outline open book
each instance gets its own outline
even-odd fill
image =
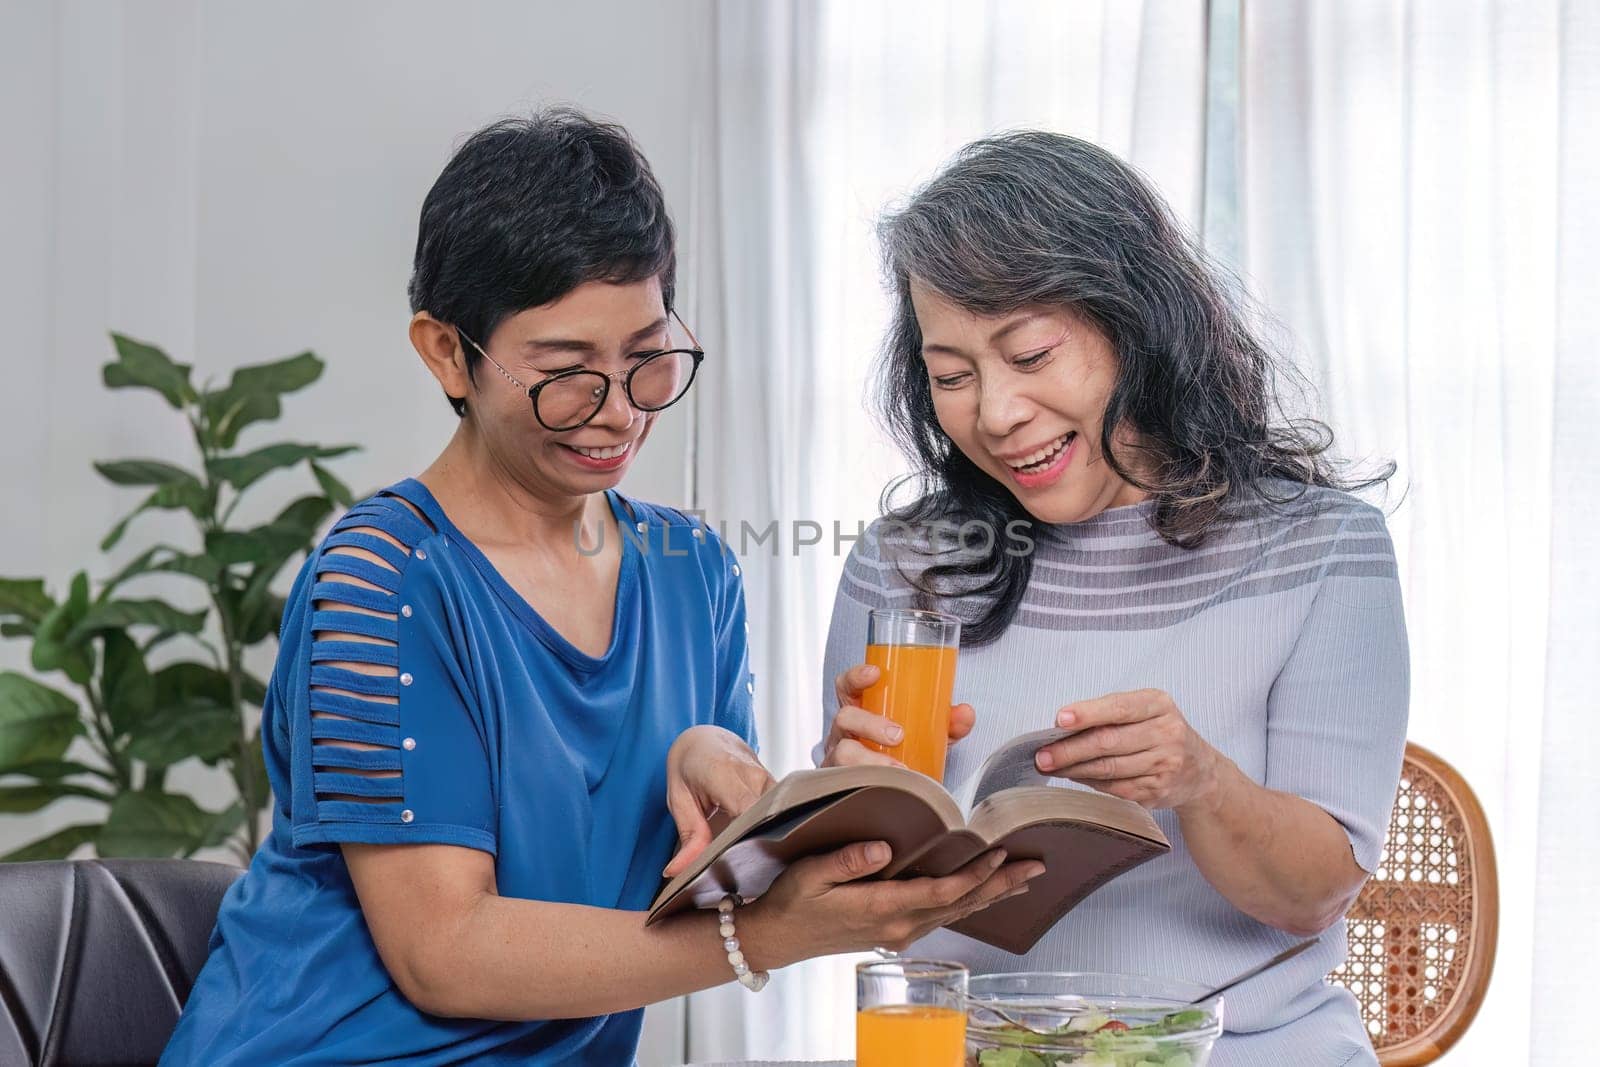
[[[878,878],[901,878],[948,875],[993,846],[1004,846],[1010,860],[1038,859],[1046,872],[1029,883],[1029,891],[972,915],[949,928],[1012,953],[1025,953],[1072,907],[1113,877],[1171,849],[1151,814],[1135,803],[1101,793],[1050,785],[1033,764],[1036,750],[1069,734],[1056,728],[1015,737],[990,757],[968,785],[954,796],[933,779],[902,767],[866,766],[804,770],[787,775],[749,809],[725,825],[691,867],[667,883],[653,903],[646,924],[691,908],[713,908],[730,891],[750,901],[765,891],[789,863],[861,840],[890,842],[894,857]]]

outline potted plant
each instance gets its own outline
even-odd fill
[[[18,672],[0,672],[0,816],[38,811],[65,797],[87,798],[100,804],[99,820],[74,823],[0,857],[5,860],[62,858],[87,843],[101,856],[187,856],[202,848],[227,847],[246,862],[259,843],[259,814],[271,799],[256,720],[267,686],[245,666],[246,650],[277,636],[284,602],[272,589],[288,565],[304,556],[335,507],[349,507],[352,494],[323,463],[355,448],[286,442],[238,452],[241,430],[280,417],[282,397],[316,382],[325,364],[311,353],[237,369],[225,386],[195,388],[190,369],[151,345],[113,333],[117,357],[102,370],[106,387],[153,390],[189,425],[197,455],[190,467],[143,457],[95,463],[97,472],[115,485],[141,489],[144,497],[100,542],[102,552],[116,547],[137,517],[150,510],[172,510],[191,517],[196,535],[189,546],[155,542],[101,582],[81,570],[53,593],[42,578],[0,578],[0,635],[31,641],[31,665],[48,683]],[[245,494],[270,472],[302,466],[317,489],[293,500],[266,523],[242,529],[231,522]],[[205,810],[189,795],[167,789],[168,769],[190,758],[227,770],[237,797],[219,810]],[[155,574],[192,579],[197,595],[192,609],[127,591]]]

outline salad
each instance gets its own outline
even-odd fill
[[[1214,1037],[1213,1016],[1200,1009],[1188,1009],[1166,1014],[1157,1020],[1133,1025],[1096,1009],[1084,1012],[1062,1025],[1034,1030],[1002,1022],[991,1023],[969,1018],[968,1037],[968,1063],[974,1067],[1203,1067]]]

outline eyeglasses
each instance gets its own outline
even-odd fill
[[[590,422],[604,408],[613,381],[619,381],[630,404],[639,411],[656,412],[667,408],[683,397],[692,384],[705,352],[674,310],[672,314],[695,347],[654,351],[642,356],[628,370],[609,375],[588,369],[573,369],[552,374],[530,387],[518,380],[476,342],[457,327],[457,333],[516,387],[526,390],[539,423],[552,433],[576,429]]]

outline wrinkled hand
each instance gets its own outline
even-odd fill
[[[838,766],[872,764],[902,766],[901,762],[864,744],[867,740],[890,748],[903,740],[902,728],[885,716],[868,711],[861,706],[862,694],[880,679],[880,668],[862,663],[838,675],[835,681],[835,692],[838,708],[825,741],[823,766]],[[967,736],[975,725],[975,711],[965,703],[952,706],[949,721],[949,739],[952,744]]]
[[[687,868],[713,839],[709,816],[718,811],[730,817],[740,815],[776,782],[742,738],[720,727],[704,725],[690,728],[678,737],[669,750],[667,772],[667,804],[677,826],[680,847],[662,873],[669,879]]]
[[[1070,737],[1038,750],[1035,761],[1042,773],[1075,781],[1150,808],[1181,808],[1207,799],[1217,782],[1218,753],[1188,723],[1170,695],[1157,689],[1112,694],[1070,705],[1058,712],[1057,725],[1077,731]]]

